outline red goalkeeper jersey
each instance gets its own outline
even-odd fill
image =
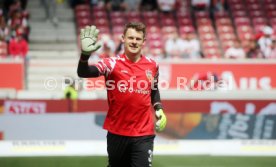
[[[123,54],[117,57],[107,58],[100,61],[96,66],[99,70],[101,75],[105,76],[109,108],[103,127],[110,132],[115,134],[127,136],[135,136],[154,135],[154,118],[152,113],[151,96],[151,91],[154,84],[157,84],[158,72],[158,67],[157,63],[153,60],[142,55],[141,58],[138,62],[134,63],[129,60],[126,56]]]

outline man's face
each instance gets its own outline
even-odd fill
[[[126,33],[127,34],[123,35],[122,42],[124,43],[125,53],[130,56],[130,55],[135,56],[141,53],[142,46],[143,46],[145,42],[144,35],[142,31],[136,31],[135,29],[131,28],[129,28],[126,32]]]

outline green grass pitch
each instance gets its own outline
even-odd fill
[[[153,167],[276,167],[276,157],[228,157],[206,156],[154,156]],[[78,157],[74,156],[70,157],[20,157],[0,158],[0,166],[3,167],[107,167],[107,157],[100,156]]]

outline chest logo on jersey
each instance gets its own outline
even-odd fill
[[[153,81],[153,74],[151,70],[147,70],[145,71],[146,73],[146,77],[148,78],[149,82]]]

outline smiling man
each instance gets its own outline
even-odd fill
[[[109,167],[148,167],[152,166],[152,160],[153,146],[155,135],[155,131],[160,132],[166,127],[166,117],[162,108],[158,86],[158,64],[153,60],[141,54],[141,50],[145,43],[146,29],[145,25],[139,22],[129,22],[125,27],[122,37],[122,41],[124,45],[124,54],[114,57],[103,59],[95,65],[88,65],[88,61],[90,54],[100,48],[97,39],[99,31],[95,26],[88,26],[82,30],[80,35],[82,48],[82,54],[79,61],[78,70],[78,75],[85,78],[92,77],[105,76],[108,100],[109,108],[103,127],[108,131],[107,138],[107,149],[109,162]],[[152,113],[152,105],[155,110],[155,115],[157,120],[154,126],[155,119]]]

